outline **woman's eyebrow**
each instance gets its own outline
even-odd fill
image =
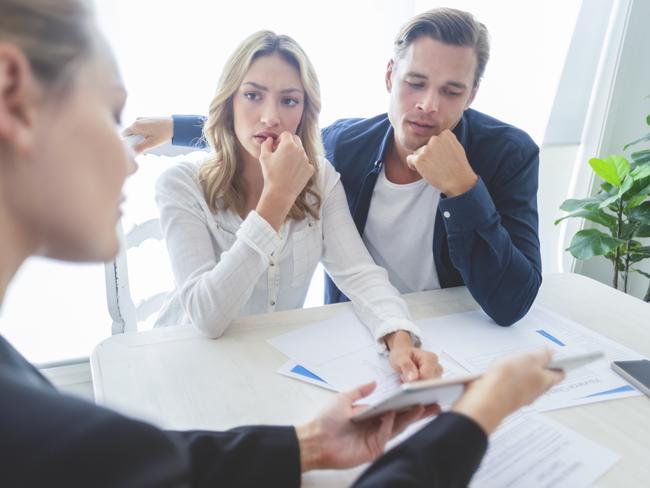
[[[258,90],[267,92],[269,91],[268,87],[252,81],[249,81],[242,83],[242,87],[247,85],[252,87]],[[305,92],[301,88],[293,87],[284,89],[280,92],[284,94],[289,93],[299,93],[301,94]]]

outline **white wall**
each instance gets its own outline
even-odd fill
[[[563,213],[559,207],[571,192],[570,185],[573,168],[576,163],[580,147],[579,144],[569,144],[563,145],[555,144],[553,145],[543,145],[540,150],[540,163],[538,201],[539,232],[543,274],[563,272],[562,262],[565,246],[562,240],[561,227],[553,224]]]
[[[602,123],[609,106],[609,95],[617,64],[617,57],[628,14],[628,1],[588,0],[581,6],[551,110],[540,153],[540,165],[538,201],[543,273],[573,271],[576,261],[566,250],[573,235],[584,226],[582,219],[566,220],[556,227],[553,222],[564,213],[558,208],[566,198],[582,198],[591,192],[594,176],[585,161],[599,150],[602,136]]]
[[[646,0],[633,0],[630,4],[626,30],[619,51],[609,53],[617,61],[614,79],[610,93],[603,93],[601,97],[609,97],[608,111],[602,121],[602,136],[597,155],[604,156],[611,154],[623,154],[623,145],[649,132],[650,128],[646,125],[645,120],[650,111],[650,100],[644,97],[650,95],[650,36],[648,30],[650,15],[650,2]],[[599,280],[611,285],[613,270],[611,263],[603,258],[595,258],[587,261],[576,263],[576,271]],[[635,273],[631,278],[628,293],[641,298],[648,287],[648,280]],[[640,269],[650,272],[650,262],[646,261]],[[640,145],[632,150],[640,150]]]

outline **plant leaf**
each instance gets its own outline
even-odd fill
[[[646,200],[647,196],[645,195],[637,195],[629,200],[626,206],[626,210],[628,211],[632,209],[633,209]]]
[[[561,210],[568,212],[573,212],[580,209],[589,209],[589,210],[597,208],[602,199],[596,198],[588,198],[586,199],[568,199],[564,201],[560,207]]]
[[[630,252],[633,254],[644,254],[650,257],[650,246],[637,246],[632,248],[631,247]],[[638,244],[639,244],[638,241],[634,241]]]
[[[627,174],[623,179],[621,187],[620,187],[617,195],[619,198],[623,198],[624,193],[625,194],[630,190],[631,190],[634,184],[634,179],[631,174]]]
[[[646,134],[646,135],[634,141],[629,143],[624,146],[624,150],[627,150],[629,147],[637,144],[644,141],[649,141],[650,139],[650,134]]]
[[[630,200],[639,196],[645,196],[650,194],[650,175],[640,179],[636,179],[633,183],[632,187],[626,193],[624,197],[625,200]]]
[[[629,163],[623,158],[619,156],[610,156],[604,159],[593,158],[588,161],[593,170],[600,178],[618,188],[621,186],[622,180],[621,174],[625,171],[624,166],[627,163],[627,172],[629,172]]]
[[[600,188],[605,194],[610,195],[617,193],[617,189],[612,185],[610,183],[604,182],[603,182],[600,187]]]
[[[583,209],[573,213],[566,215],[555,221],[555,225],[556,225],[563,220],[569,218],[583,218],[589,221],[599,224],[608,228],[614,234],[617,224],[617,219],[613,216],[600,209],[594,210]]]
[[[573,238],[570,246],[567,250],[577,259],[581,260],[588,259],[595,256],[602,256],[614,250],[626,241],[609,236],[602,232],[596,229],[586,229],[576,233]]]
[[[633,159],[636,164],[641,165],[650,161],[650,150],[645,150],[641,151],[635,152],[631,154],[631,158]]]
[[[650,279],[650,273],[647,273],[642,271],[635,268],[630,268],[630,271],[635,272],[642,275],[647,278]]]
[[[641,225],[636,231],[634,234],[634,237],[644,238],[645,237],[650,237],[650,225]]]
[[[630,262],[633,263],[637,263],[649,258],[650,258],[650,251],[646,252],[638,252],[630,253]]]
[[[625,239],[630,239],[635,236],[635,233],[639,226],[637,222],[631,223],[623,223],[621,230],[620,238]],[[616,235],[616,227],[609,232],[613,235]]]
[[[606,161],[610,161],[615,167],[620,180],[621,181],[629,174],[631,170],[631,166],[629,162],[625,157],[617,155],[612,155],[605,158]]]
[[[650,165],[642,165],[644,166],[639,166],[634,169],[630,174],[632,176],[633,180],[640,180],[650,176]]]
[[[620,199],[619,195],[618,194],[610,197],[600,203],[599,208],[600,209],[606,208],[607,207]]]
[[[646,178],[642,180],[639,180],[635,183],[639,183],[639,187],[642,188],[637,192],[638,194],[639,195],[644,195],[649,196],[650,194],[650,178]],[[644,186],[643,185],[644,183],[648,183]]]
[[[647,201],[630,210],[626,214],[630,221],[635,221],[645,225],[650,225],[650,201]]]

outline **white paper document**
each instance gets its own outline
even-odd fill
[[[479,469],[469,485],[473,488],[582,488],[590,486],[620,459],[619,455],[587,439],[563,425],[534,412],[512,415],[490,438],[488,450]]]
[[[268,342],[313,374],[322,379],[337,391],[344,391],[372,381],[377,381],[377,389],[368,399],[374,401],[391,391],[399,385],[399,378],[389,364],[387,359],[379,354],[373,337],[353,312],[346,312],[331,319],[315,323],[294,331],[272,338]]]
[[[303,366],[291,361],[289,361],[279,368],[277,372],[282,375],[333,391],[339,391],[314,373],[310,371]]]
[[[484,372],[495,360],[544,346],[553,348],[557,358],[570,355],[603,350],[605,358],[568,373],[564,381],[547,392],[529,408],[544,411],[640,394],[610,368],[610,361],[641,359],[641,355],[582,326],[535,305],[522,320],[510,327],[500,327],[481,311],[462,313],[417,321],[423,335],[423,348],[437,353],[444,369],[443,379],[465,374]],[[386,357],[378,354],[375,340],[353,311],[346,311],[334,317],[273,338],[268,341],[293,361],[321,379],[334,390],[343,391],[371,381],[377,381],[377,389],[367,401],[377,401],[397,388],[400,383],[399,376],[390,365]],[[464,370],[445,360],[445,355],[453,358]]]
[[[354,313],[348,311],[337,316],[270,339],[269,343],[292,359],[292,366],[286,365],[278,372],[305,381],[302,377],[287,374],[286,369],[298,364],[320,379],[337,391],[349,390],[367,382],[376,381],[377,387],[373,394],[365,398],[363,402],[375,402],[394,391],[400,384],[399,376],[391,366],[387,358],[379,353],[373,337]],[[444,378],[465,374],[463,370],[441,361],[445,371]]]
[[[617,360],[642,359],[640,354],[582,326],[538,306],[534,306],[524,318],[510,327],[500,327],[481,311],[462,313],[418,321],[426,341],[437,341],[447,354],[472,373],[483,373],[495,360],[526,351],[547,347],[554,349],[556,358],[570,355],[596,351],[604,352],[605,358],[568,373],[564,381],[553,388],[533,404],[532,408],[539,411],[550,410],[610,399],[639,395],[638,391],[610,369],[610,361]]]

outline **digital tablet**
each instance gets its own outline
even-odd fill
[[[477,374],[448,379],[438,379],[417,381],[403,384],[388,396],[351,417],[352,421],[361,421],[391,411],[402,411],[420,405],[426,406],[436,403],[445,406],[453,404],[460,396],[464,389],[464,385],[479,378],[481,374]],[[551,361],[545,368],[568,372],[605,357],[601,351],[596,351],[575,355],[567,356]]]
[[[401,411],[419,405],[430,405],[436,403],[443,405],[451,405],[460,397],[466,384],[476,379],[481,375],[468,375],[450,379],[438,379],[417,381],[403,384],[390,395],[351,417],[352,421],[358,422],[391,411]]]

